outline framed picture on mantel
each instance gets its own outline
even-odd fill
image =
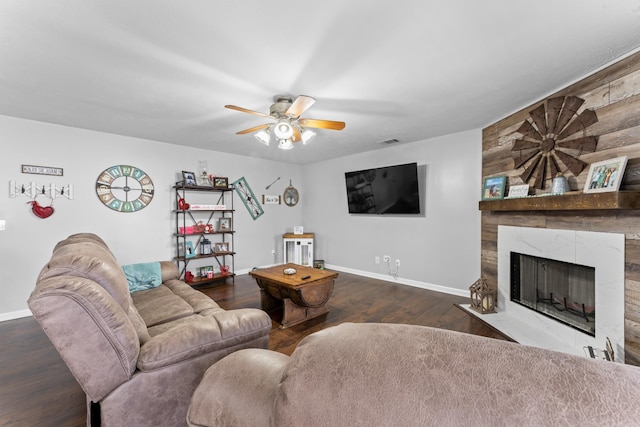
[[[482,193],[482,200],[494,200],[503,199],[506,185],[507,176],[496,176],[494,177],[488,177],[484,178]]]
[[[602,161],[591,164],[587,178],[585,182],[584,193],[609,192],[618,191],[623,177],[627,162],[627,156],[623,156],[616,158]]]

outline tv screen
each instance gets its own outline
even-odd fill
[[[420,214],[420,202],[418,184],[418,172],[417,163],[403,164],[362,170],[345,173],[349,213],[354,214]]]

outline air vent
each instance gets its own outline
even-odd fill
[[[397,143],[400,141],[398,140],[394,138],[395,139],[390,139],[377,142],[380,144],[388,144],[386,145]]]

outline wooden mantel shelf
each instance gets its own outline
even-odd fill
[[[619,191],[615,192],[592,193],[572,192],[559,196],[553,196],[533,197],[493,200],[486,200],[478,202],[480,211],[548,211],[571,210],[607,210],[640,209],[640,192],[636,191]]]

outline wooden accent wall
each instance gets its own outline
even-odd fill
[[[592,109],[597,113],[598,122],[588,127],[584,136],[599,135],[597,150],[593,153],[580,155],[580,159],[588,163],[624,156],[629,158],[620,190],[640,190],[640,53],[636,53],[484,129],[483,134],[482,176],[508,175],[508,185],[516,185],[524,183],[519,177],[523,169],[514,170],[511,149],[514,140],[522,136],[516,131],[532,110],[551,97],[574,95],[585,100],[578,114],[585,108]],[[625,234],[625,343],[626,363],[640,366],[640,210],[569,210],[565,211],[528,211],[506,212],[482,211],[481,266],[482,273],[490,284],[497,284],[497,226],[502,225],[619,233]],[[571,190],[582,191],[588,172],[588,167],[576,178],[567,173]],[[549,193],[550,180],[543,190],[535,190],[539,193]]]

